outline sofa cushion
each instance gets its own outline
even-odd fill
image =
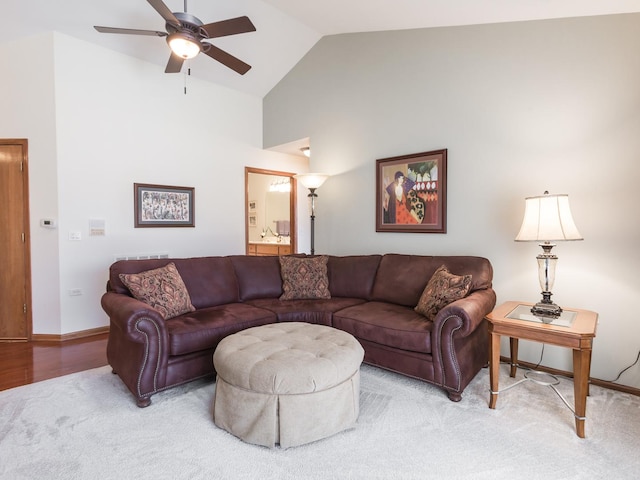
[[[264,298],[278,298],[282,293],[282,280],[280,272],[280,264],[277,256],[249,256],[240,255],[229,257],[235,271],[239,287],[239,299],[243,302],[253,299]]]
[[[406,306],[415,307],[427,283],[437,268],[442,262],[436,263],[433,256],[404,255],[400,254],[385,254],[381,260],[376,275],[372,293],[372,300],[393,303]]]
[[[432,322],[426,321],[424,317],[416,312],[412,308],[390,303],[373,301],[345,308],[333,314],[333,326],[349,333],[359,339],[366,340],[377,344],[409,351],[424,353],[431,353],[431,334]]]
[[[283,293],[279,300],[312,299],[324,299],[331,298],[327,273],[328,256],[307,257],[281,256],[279,259],[281,267],[282,285]]]
[[[187,312],[192,312],[196,309],[192,304],[188,291],[174,263],[170,263],[159,268],[134,274],[119,274],[120,279],[128,288],[134,297],[148,304],[153,308],[159,311],[164,319],[169,319]]]
[[[429,256],[394,254],[385,254],[381,260],[376,275],[371,297],[372,300],[394,303],[414,307],[416,306],[430,278],[441,265],[445,265],[450,272],[457,275],[472,274],[472,279],[469,292],[490,288],[492,284],[493,270],[489,260],[483,257],[467,256]]]
[[[332,297],[344,297],[359,298],[367,300],[370,298],[372,288],[376,273],[382,256],[381,255],[341,256],[329,256],[327,266],[329,285],[329,289]]]
[[[118,261],[111,265],[109,275],[108,290],[117,293],[130,294],[129,290],[121,281],[120,274],[136,273],[161,267],[170,262],[174,263],[184,282],[190,295],[192,304],[198,309],[222,304],[238,302],[239,288],[234,268],[229,257],[198,257],[192,258],[129,260]]]
[[[465,297],[469,291],[472,275],[464,275],[460,276],[451,274],[443,264],[435,272],[425,288],[417,305],[414,310],[423,315],[429,320],[433,320],[439,311],[447,305],[458,299]]]
[[[239,289],[234,268],[229,258],[225,257],[200,257],[198,258],[187,258],[174,260],[189,292],[192,303],[197,309],[239,302]]]
[[[250,304],[274,312],[277,316],[277,322],[303,322],[315,324],[321,324],[331,326],[332,322],[333,313],[352,305],[363,303],[363,299],[339,297],[337,298],[333,297],[329,299],[306,299],[282,301],[278,299],[258,299],[249,301]]]
[[[165,322],[169,338],[169,356],[183,355],[204,350],[214,349],[222,338],[250,327],[273,323],[277,320],[274,313],[254,306],[237,303],[202,309],[173,318]]]

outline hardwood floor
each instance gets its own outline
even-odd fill
[[[19,386],[102,366],[107,365],[106,348],[108,334],[104,333],[85,338],[70,340],[62,342],[0,342],[0,391]]]

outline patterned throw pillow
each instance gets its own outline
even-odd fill
[[[331,298],[328,286],[327,264],[328,260],[328,256],[304,257],[280,256],[281,273],[283,282],[283,293],[280,297],[281,300],[306,299],[322,299]]]
[[[129,289],[135,298],[148,304],[153,308],[159,311],[165,320],[189,312],[195,311],[183,280],[173,262],[163,267],[134,274],[119,274],[119,278]]]
[[[429,281],[423,292],[419,301],[414,310],[423,315],[429,320],[433,320],[439,311],[447,305],[466,296],[470,288],[472,277],[471,275],[458,276],[450,273],[446,267],[443,265],[438,268]]]

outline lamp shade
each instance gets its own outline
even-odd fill
[[[326,174],[316,173],[309,173],[307,174],[301,174],[293,176],[302,183],[306,188],[311,189],[315,189],[320,187],[330,176]]]
[[[583,240],[573,220],[569,204],[568,195],[564,194],[550,195],[546,191],[544,195],[526,198],[524,218],[519,232],[514,241],[542,241],[547,242],[556,241]]]
[[[193,58],[199,54],[201,50],[201,46],[197,40],[186,33],[182,32],[176,32],[168,36],[167,41],[171,49],[175,54],[184,59],[188,59]]]

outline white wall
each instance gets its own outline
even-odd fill
[[[337,254],[397,252],[423,254],[469,254],[489,257],[495,269],[494,284],[500,302],[508,300],[536,301],[540,298],[535,257],[541,249],[534,243],[514,243],[522,219],[525,197],[549,192],[569,194],[574,217],[585,241],[560,243],[554,250],[559,257],[554,299],[560,305],[597,311],[600,317],[593,355],[592,376],[611,381],[621,369],[633,362],[640,347],[640,326],[635,313],[640,289],[638,285],[640,224],[634,209],[640,202],[640,189],[635,185],[640,177],[640,14],[334,36],[323,38],[264,99],[264,136],[265,148],[309,136],[312,150],[311,169],[334,175],[318,191],[316,251]],[[375,233],[375,159],[448,148],[448,234]],[[572,354],[565,349],[546,346],[543,364],[570,371]],[[540,360],[541,344],[521,342],[521,359],[533,362]],[[621,383],[640,387],[640,365],[623,375]]]
[[[61,327],[60,314],[58,240],[57,231],[44,229],[38,226],[38,218],[55,218],[58,210],[58,193],[56,159],[56,136],[52,34],[46,34],[25,39],[19,42],[0,44],[0,135],[4,138],[25,138],[29,139],[28,152],[31,223],[30,230],[33,309],[33,332],[59,332]]]
[[[3,66],[1,97],[3,114],[0,119],[0,136],[28,138],[30,151],[30,186],[33,287],[33,333],[38,334],[64,334],[108,325],[108,320],[99,304],[114,256],[165,252],[174,257],[237,254],[245,252],[244,167],[248,166],[296,172],[306,171],[308,164],[296,157],[262,150],[262,100],[193,78],[187,78],[187,95],[183,94],[184,75],[166,75],[161,68],[58,33],[54,33],[0,47],[0,61]],[[195,187],[195,228],[134,228],[133,182]],[[89,236],[89,219],[105,219],[107,236]],[[40,217],[57,218],[59,229],[52,231],[38,227]],[[69,232],[81,232],[81,241],[69,241]],[[70,297],[69,290],[80,288],[84,295]]]

